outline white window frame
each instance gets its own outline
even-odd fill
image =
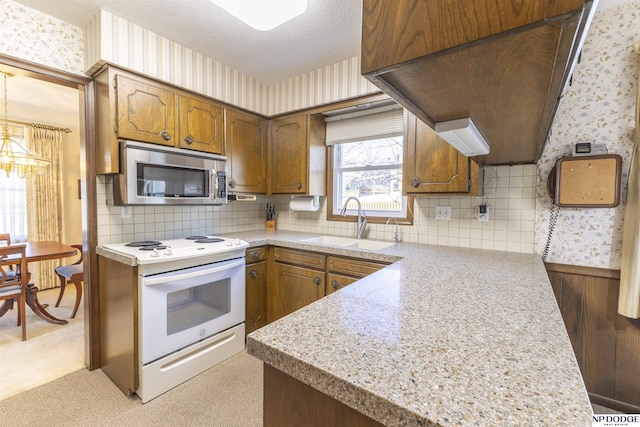
[[[337,166],[341,161],[341,149],[343,144],[334,144],[332,172],[333,176],[333,183],[332,192],[333,196],[332,205],[332,215],[340,215],[342,208],[337,201],[342,200],[341,194],[342,182],[342,172],[353,172],[379,170],[400,170],[402,173],[402,157],[400,163],[394,164],[375,166],[342,167]],[[364,209],[367,217],[404,218],[407,216],[407,196],[401,196],[401,206],[400,210],[396,212],[377,210],[368,210]],[[354,216],[357,215],[357,209],[347,209],[345,214]]]

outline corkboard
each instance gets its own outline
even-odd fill
[[[616,207],[620,201],[621,168],[622,160],[619,155],[603,155],[601,156],[568,157],[559,159],[556,164],[555,204],[560,207]]]

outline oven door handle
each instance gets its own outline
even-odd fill
[[[189,272],[171,275],[170,282],[194,278],[219,272],[245,266],[245,259],[241,258],[232,262],[226,262],[222,265],[199,271],[189,273]],[[167,277],[150,277],[144,279],[144,285],[154,285],[168,282]]]

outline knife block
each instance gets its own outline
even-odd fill
[[[276,230],[276,222],[275,218],[276,218],[275,216],[273,220],[267,220],[266,223],[266,230],[268,231],[272,231]]]

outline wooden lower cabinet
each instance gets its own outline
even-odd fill
[[[383,427],[380,423],[300,381],[264,363],[264,392],[263,427],[296,427],[300,426],[311,427],[342,426],[367,427]]]
[[[131,396],[139,387],[137,310],[138,302],[138,272],[136,267],[126,265],[105,257],[98,256],[99,281],[100,285],[99,290],[100,333],[99,337],[100,357],[100,368],[124,394]]]
[[[352,283],[360,279],[357,278],[333,273],[327,273],[326,285],[325,290],[325,294],[328,295],[339,290]]]
[[[266,325],[267,321],[267,264],[266,257],[267,249],[264,245],[260,247],[250,248],[246,250],[246,258],[245,281],[246,285],[245,324],[245,336],[250,333]]]
[[[266,316],[267,324],[293,312],[360,279],[388,265],[384,262],[351,258],[276,246],[269,248],[267,257]],[[247,263],[250,263],[252,255],[247,250]],[[249,292],[249,282],[254,279],[247,277],[247,292]],[[249,322],[249,301],[247,307],[247,322]]]
[[[389,264],[385,263],[330,255],[327,258],[327,282],[325,290],[326,296],[358,280],[383,268]]]
[[[269,321],[273,321],[285,316],[325,296],[325,272],[322,271],[275,262],[274,264],[272,312]]]
[[[258,329],[267,324],[266,313],[266,300],[267,296],[266,289],[267,284],[266,267],[266,261],[256,263],[246,266],[246,300],[245,313],[246,317],[245,328],[245,335],[250,333]]]
[[[557,301],[579,366],[588,392],[593,402],[622,412],[640,413],[640,357],[640,319],[629,319],[617,313],[619,286],[619,271],[558,264],[546,264],[547,271]]]

